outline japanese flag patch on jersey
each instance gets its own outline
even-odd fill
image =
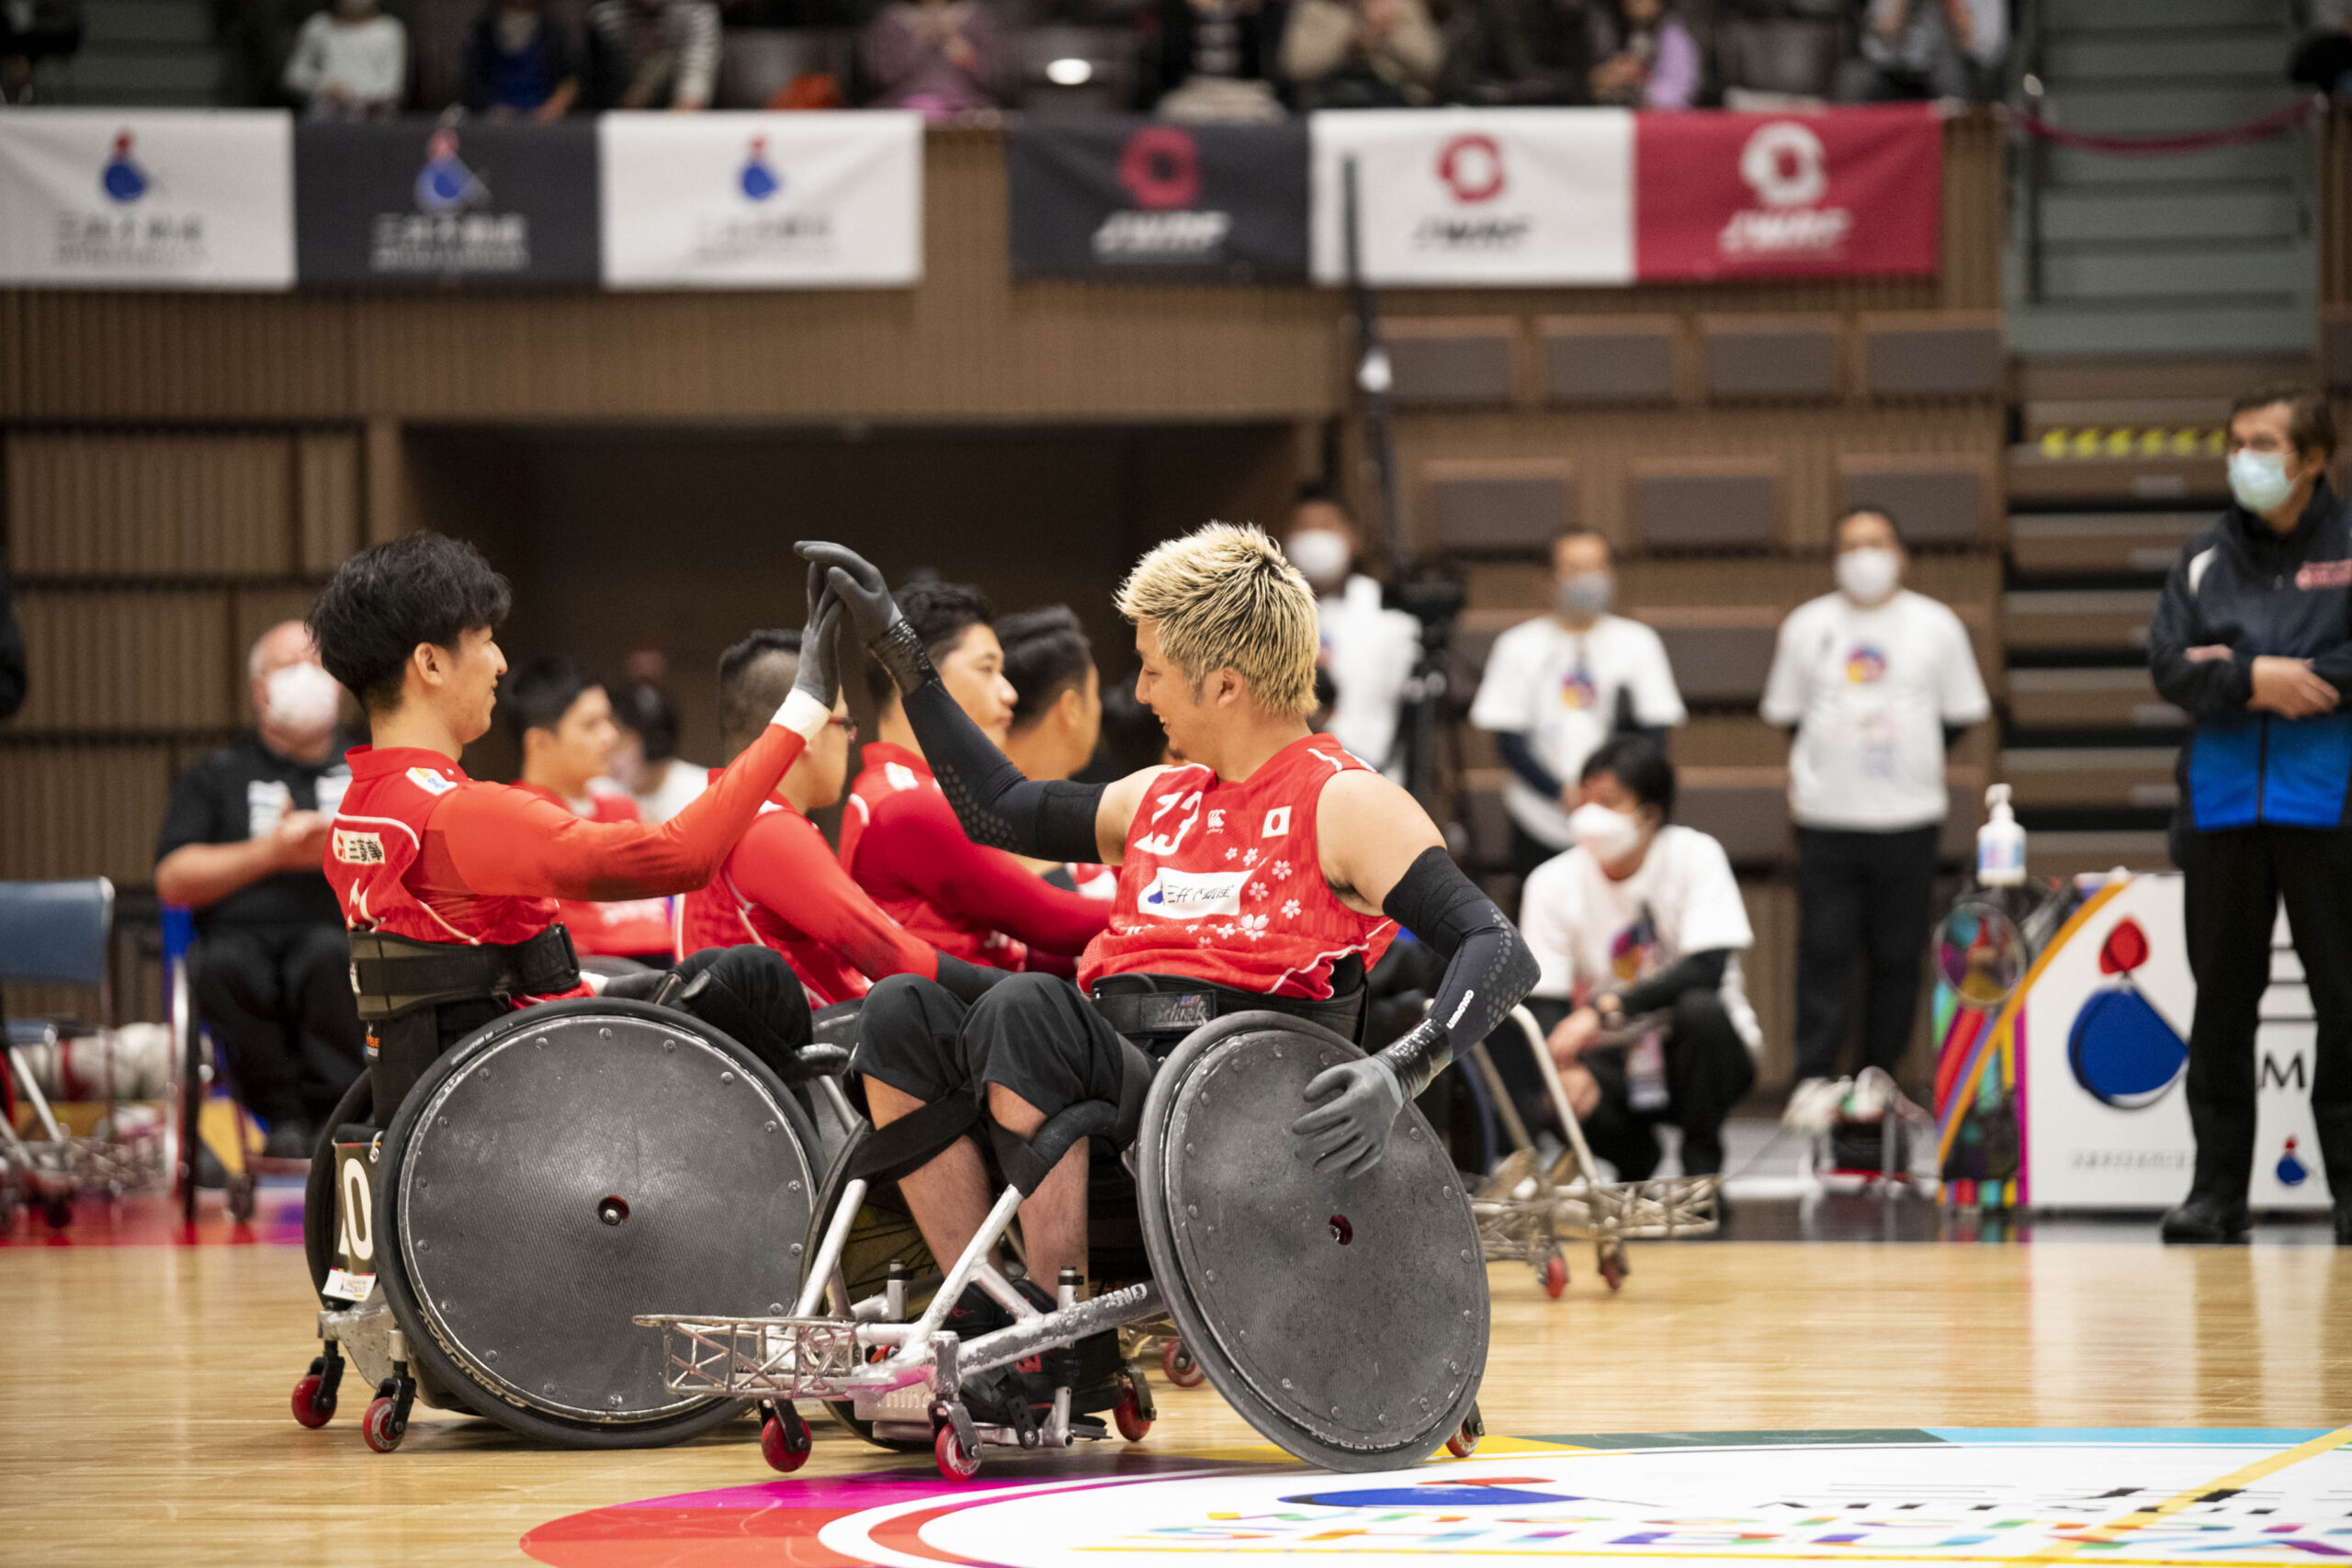
[[[1189,873],[1162,866],[1142,891],[1138,902],[1139,913],[1180,920],[1239,914],[1241,891],[1254,873],[1250,871]]]

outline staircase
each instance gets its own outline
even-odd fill
[[[2010,346],[2018,355],[2309,352],[2315,333],[2314,152],[2309,132],[2301,130],[2260,142],[2165,157],[2119,157],[2027,141],[2012,157],[2007,288]],[[2017,53],[2020,101],[2045,119],[2075,131],[2129,136],[2175,135],[2244,123],[2295,101],[2284,70],[2294,36],[2288,0],[2020,0]]]
[[[43,67],[37,84],[40,102],[63,106],[202,107],[221,103],[224,59],[216,40],[210,0],[86,0],[85,38],[81,50],[68,60]]]

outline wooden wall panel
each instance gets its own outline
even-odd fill
[[[349,431],[307,432],[295,437],[296,487],[299,568],[305,573],[324,575],[360,546],[363,531],[361,440],[359,432]]]
[[[0,748],[0,879],[47,879],[107,875],[124,887],[152,884],[154,843],[171,782],[171,749],[160,743],[114,744],[82,742],[48,744],[17,739]]]
[[[283,576],[292,570],[292,463],[288,440],[277,434],[22,432],[6,438],[8,516],[13,570],[24,577],[171,578]]]
[[[18,732],[96,734],[219,729],[233,720],[229,600],[225,592],[198,591],[77,590],[29,586],[18,592],[17,607],[26,639],[29,684],[27,702],[13,726]]]
[[[62,290],[19,294],[3,367],[13,362],[13,373],[0,381],[0,417],[28,419],[333,418],[351,412],[350,299],[338,293],[244,294],[181,291],[153,293]]]

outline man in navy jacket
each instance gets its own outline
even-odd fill
[[[2352,761],[2352,513],[2324,478],[2337,441],[2327,401],[2317,390],[2268,387],[2236,400],[2229,424],[2229,479],[2235,502],[2210,530],[2189,542],[2169,576],[2151,633],[2151,666],[2158,693],[2188,714],[2195,728],[2179,753],[2173,855],[2186,873],[2186,939],[2198,988],[2186,1087],[2198,1148],[2190,1195],[2163,1221],[2165,1241],[2218,1242],[2243,1238],[2256,1135],[2256,1079],[2254,1046],[2259,1004],[2270,976],[2271,937],[2281,897],[2318,1022],[2310,1094],[2340,1244],[2352,1243],[2352,819],[2346,807]]]

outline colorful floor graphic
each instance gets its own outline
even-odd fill
[[[2163,1568],[2325,1563],[2352,1554],[2352,1430],[1963,1430],[1647,1434],[1491,1439],[1472,1460],[1347,1477],[1247,1455],[1186,1457],[1136,1450],[1001,1464],[957,1486],[904,1461],[865,1476],[768,1482],[596,1510],[550,1523],[523,1538],[524,1551],[554,1568],[1106,1568],[1110,1562],[1193,1568],[1205,1558],[1317,1557],[1433,1562],[1555,1557],[1589,1564],[1814,1562]]]

